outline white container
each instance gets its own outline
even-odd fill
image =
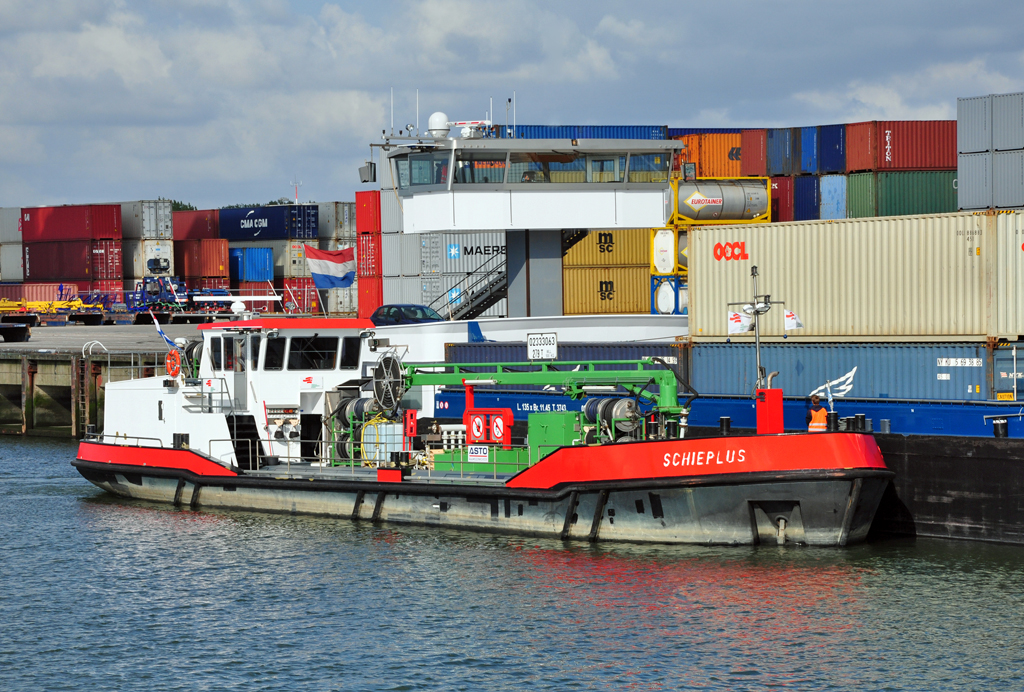
[[[0,244],[21,243],[22,239],[20,220],[21,219],[20,208],[5,207],[0,209]]]
[[[122,236],[123,240],[134,239],[164,239],[169,240],[173,239],[172,209],[171,202],[164,200],[145,200],[121,203],[122,223]]]
[[[252,241],[229,241],[229,248],[269,248],[273,250],[275,278],[307,278],[311,276],[305,256],[305,243],[314,244],[312,240],[282,240]]]
[[[992,188],[993,200],[993,206],[998,209],[1024,208],[1024,150],[1014,151],[997,152],[993,154]]]
[[[401,272],[402,276],[419,276],[421,272],[421,248],[422,242],[418,234],[403,235],[397,236],[400,238]]]
[[[653,233],[651,245],[652,256],[651,261],[652,273],[659,275],[669,275],[674,274],[676,270],[677,236],[675,231],[671,229],[661,229]]]
[[[329,316],[355,316],[358,312],[358,278],[349,288],[336,288],[327,290],[326,304]]]
[[[319,238],[318,243],[319,250],[331,251],[335,251],[357,246],[357,237],[353,235],[352,237],[329,238]]]
[[[319,204],[318,227],[318,236],[321,241],[325,239],[355,237],[356,233],[355,218],[355,202],[328,202]]]
[[[1015,339],[1024,332],[1024,212],[998,214],[987,219],[995,219],[997,251],[993,255],[991,259],[994,286],[990,294],[994,299],[991,304],[991,313],[989,334],[993,336],[1003,336]]]
[[[1003,151],[1024,149],[1024,92],[992,95],[992,149],[996,151]]]
[[[472,273],[482,269],[486,270],[499,266],[506,258],[506,239],[504,231],[479,231],[466,233],[442,233],[441,247],[443,252],[442,273],[448,274],[457,273]]]
[[[403,231],[403,211],[398,196],[392,191],[382,191],[380,196],[381,210],[381,229],[383,234],[394,233],[398,233]]]
[[[398,234],[384,234],[381,238],[381,271],[383,276],[388,277],[397,277],[402,275],[401,240],[402,236]]]
[[[422,297],[419,277],[383,277],[383,304],[422,304]]]
[[[783,336],[785,309],[795,311],[805,326],[788,334],[801,337],[937,337],[986,335],[985,222],[993,216],[960,213],[946,214],[710,227],[691,230],[689,260],[690,335],[695,339],[728,336],[729,303],[752,300],[751,267],[758,266],[758,292],[786,304],[774,306],[761,321],[761,335]]]
[[[957,193],[958,207],[963,210],[979,210],[992,208],[993,202],[992,177],[992,153],[987,153],[958,154]]]
[[[22,282],[24,279],[23,264],[23,247],[21,243],[5,243],[0,246],[0,281],[7,282]]]
[[[421,234],[416,234],[420,239],[420,255],[421,259],[420,274],[424,276],[431,275],[440,275],[443,270],[443,263],[445,255],[445,250],[443,247],[443,233],[423,233]]]
[[[148,277],[169,277],[174,276],[174,260],[173,241],[162,239],[126,239],[122,239],[122,253],[125,279],[142,279]]]
[[[992,149],[992,96],[957,98],[957,141],[958,153],[971,153],[986,152]]]

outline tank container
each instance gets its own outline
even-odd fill
[[[21,208],[22,241],[26,243],[97,239],[120,239],[122,235],[121,224],[121,206],[114,204],[104,205],[79,205],[51,207]]]
[[[986,152],[992,150],[992,96],[987,96],[957,99],[957,143],[958,153],[969,153]]]
[[[754,129],[752,130],[743,130],[741,134],[741,153],[740,176],[750,176],[763,177],[767,176],[767,131],[763,129]]]
[[[986,348],[984,343],[816,343],[789,342],[785,343],[761,343],[761,361],[766,370],[779,372],[772,385],[788,396],[808,396],[830,381],[837,410],[846,415],[853,414],[842,405],[844,397],[923,400],[984,400],[988,397]],[[751,395],[756,383],[756,355],[753,343],[694,343],[691,352],[693,378],[691,383],[700,394],[734,395],[738,396]],[[827,399],[823,389],[820,398]]]
[[[993,204],[997,209],[1018,208],[1024,207],[1024,150],[996,152],[992,156],[993,167],[992,178]]]
[[[566,267],[563,271],[563,311],[564,315],[583,314],[650,314],[649,266],[645,265],[634,267]]]
[[[822,175],[820,179],[820,219],[827,220],[845,219],[847,215],[847,175]]]
[[[866,337],[985,336],[986,330],[984,255],[981,250],[984,215],[954,214],[700,228],[690,232],[690,335],[695,338],[727,336],[728,303],[744,300],[751,292],[750,267],[759,267],[759,291],[782,301],[801,318],[805,327],[792,334],[812,337],[833,336]],[[783,336],[783,309],[773,309],[761,323],[762,335]]]
[[[179,211],[172,212],[173,240],[195,240],[215,238],[219,238],[219,210]]]
[[[171,206],[171,202],[166,200],[144,200],[144,201],[121,202],[122,237],[126,239],[156,239],[171,240],[173,236],[173,226]]]
[[[12,243],[22,243],[22,236],[20,223],[21,215],[21,209],[14,207],[5,207],[0,209],[0,245]]]
[[[675,276],[651,276],[651,294],[650,298],[651,314],[682,315],[686,307],[686,285],[683,278]]]
[[[698,223],[702,221],[738,220],[749,220],[762,217],[770,211],[770,197],[765,180],[735,179],[729,180],[699,179],[693,182],[679,181],[676,208],[679,217]]]
[[[846,125],[828,125],[818,127],[818,165],[820,173],[840,173],[846,171]]]
[[[799,172],[803,174],[817,174],[819,170],[819,155],[818,151],[819,143],[819,133],[817,127],[804,127],[798,128],[800,141],[800,165]]]
[[[786,222],[794,220],[794,215],[793,178],[787,177],[774,177],[770,179],[771,193],[771,221],[776,222]]]
[[[164,239],[127,239],[122,242],[122,252],[124,264],[124,278],[137,279],[148,277],[175,276],[174,253],[173,241]]]
[[[1024,149],[1024,93],[1017,93],[992,95],[992,149],[996,151],[1003,151]]]
[[[965,210],[978,210],[992,208],[994,203],[992,177],[992,155],[989,151],[985,153],[962,154],[958,155],[957,185],[958,201],[958,208]]]
[[[651,257],[651,229],[623,229],[621,230],[591,230],[586,237],[568,250],[563,259],[563,266],[623,266],[649,264]]]
[[[793,179],[793,205],[795,221],[814,220],[819,218],[820,196],[819,180],[817,176],[801,176]]]
[[[20,282],[24,280],[23,261],[23,247],[21,243],[5,243],[0,245],[0,281],[7,282]]]

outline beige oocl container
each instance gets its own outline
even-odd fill
[[[1011,248],[1011,224],[1019,229],[1020,219],[1000,219],[1003,241],[995,240],[996,216],[948,214],[712,227],[691,230],[689,240],[689,274],[690,328],[692,338],[728,336],[727,317],[730,303],[752,299],[751,266],[759,267],[758,289],[797,314],[805,327],[788,333],[792,336],[855,337],[983,336],[992,332],[988,323],[994,321],[987,299],[989,285],[998,308],[999,330],[1017,335],[1024,322],[1020,277],[1024,276],[1021,239]],[[761,322],[761,334],[768,336],[784,335],[784,306],[775,306]],[[996,274],[985,265],[1003,252],[999,282],[986,278]],[[1002,297],[1013,294],[1012,305]],[[1005,258],[1016,251],[1014,262]]]
[[[584,239],[569,249],[563,260],[563,266],[614,266],[649,265],[651,257],[651,229],[621,229],[617,230],[591,230]]]
[[[563,271],[563,311],[565,315],[598,314],[650,314],[650,282],[649,265],[646,263],[640,266],[624,267],[565,267]]]

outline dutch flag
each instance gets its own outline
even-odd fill
[[[355,248],[351,247],[336,251],[323,251],[304,244],[307,263],[317,289],[344,288],[351,286],[355,278],[356,263],[355,258]]]

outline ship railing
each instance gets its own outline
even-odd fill
[[[182,409],[191,413],[209,413],[232,414],[239,410],[235,400],[228,388],[227,379],[223,377],[211,378],[200,378],[198,389],[186,389],[183,393],[184,398],[192,403],[183,404]],[[207,387],[206,382],[218,382],[218,387],[211,386]]]
[[[83,357],[93,357],[93,351],[95,347],[103,348],[104,352],[101,356],[106,356],[108,377],[110,382],[158,377],[164,370],[164,362],[167,352],[108,351],[99,341],[93,341],[83,347]],[[122,374],[127,373],[127,377],[114,377],[115,373]],[[123,363],[125,356],[129,361],[128,365]]]
[[[112,435],[104,433],[98,433],[89,441],[96,441],[102,444],[111,444],[127,446],[146,447],[154,447],[164,448],[165,445],[162,439],[153,437],[139,436],[116,433]],[[141,444],[142,441],[156,442],[156,445],[149,445]],[[129,444],[131,440],[137,441],[133,444]]]

